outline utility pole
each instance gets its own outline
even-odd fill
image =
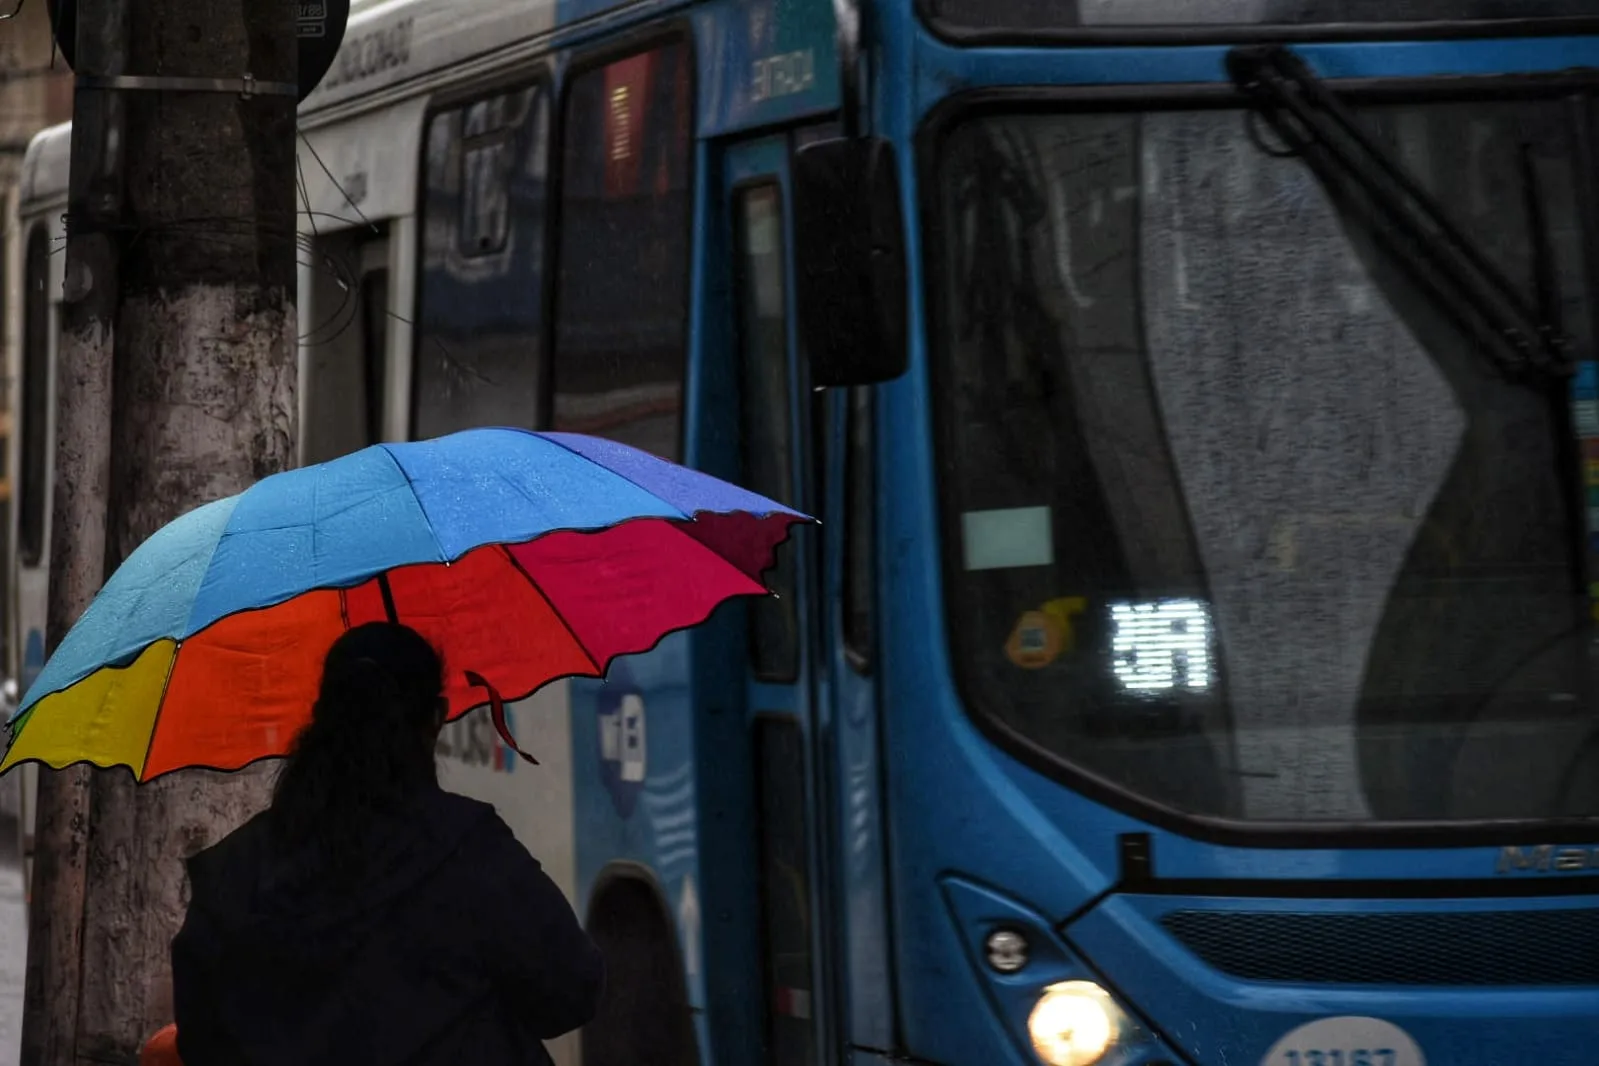
[[[293,463],[296,434],[296,4],[289,0],[146,0],[127,9],[124,76],[109,84],[121,99],[124,201],[113,382],[112,449],[106,567],[116,565],[160,526],[202,503],[235,493]],[[265,804],[269,775],[260,767],[232,776],[192,770],[139,786],[123,770],[96,774],[88,813],[87,876],[74,1053],[78,1064],[134,1061],[145,1037],[172,1019],[169,945],[183,917],[186,890],[182,859],[208,846]],[[95,24],[80,12],[79,26]]]
[[[123,157],[123,114],[118,93],[78,88],[74,100],[64,293],[56,372],[56,424],[47,629],[47,646],[53,651],[104,581],[111,446],[112,368],[117,304]],[[75,1066],[74,1038],[79,1004],[91,775],[85,766],[58,771],[40,769],[36,799],[35,866],[32,880],[21,1058],[29,1066]],[[124,73],[126,0],[82,0],[75,51],[81,73],[112,78]]]

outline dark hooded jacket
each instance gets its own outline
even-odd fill
[[[550,1063],[542,1042],[582,1026],[596,1011],[603,976],[599,952],[579,926],[566,899],[490,806],[430,787],[406,809],[373,825],[359,878],[332,878],[312,849],[285,851],[274,846],[266,813],[188,862],[192,897],[185,922],[172,946],[173,984],[179,1053],[186,1066],[514,1066]]]

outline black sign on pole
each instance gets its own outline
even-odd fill
[[[321,82],[331,67],[346,31],[352,0],[296,0],[297,14],[299,100],[303,101]],[[44,0],[48,9],[57,48],[69,68],[74,66],[76,37],[76,0]],[[229,72],[218,71],[207,75],[213,77],[242,77],[247,71]]]

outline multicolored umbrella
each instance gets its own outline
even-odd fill
[[[369,621],[396,618],[430,637],[445,658],[452,719],[488,702],[499,712],[500,692],[515,700],[560,677],[603,675],[614,657],[649,650],[670,632],[697,624],[730,597],[767,593],[761,578],[794,524],[811,519],[766,499],[620,444],[583,436],[478,428],[430,441],[375,446],[337,460],[268,477],[241,494],[200,507],[155,533],[116,571],[55,652],[11,719],[12,738],[0,772],[30,759],[56,768],[78,762],[130,767],[140,781],[190,766],[229,770],[284,753],[309,716],[326,650],[344,630]]]

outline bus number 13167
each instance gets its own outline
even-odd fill
[[[1373,1049],[1287,1050],[1282,1052],[1281,1066],[1394,1066],[1395,1050],[1387,1048]]]

